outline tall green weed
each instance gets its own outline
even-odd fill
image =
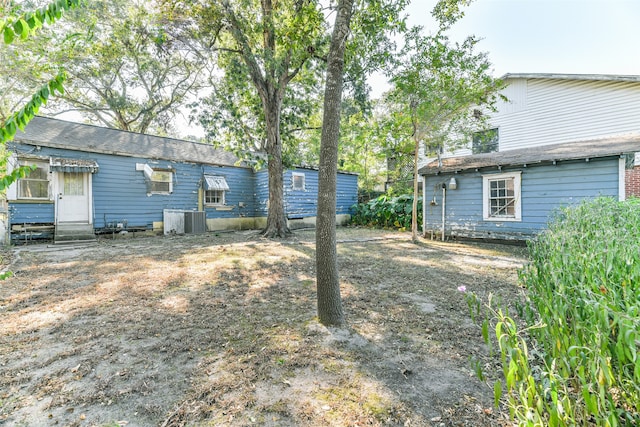
[[[411,224],[413,196],[409,194],[392,197],[383,195],[364,203],[358,204],[353,206],[353,214],[351,218],[351,224],[356,225],[361,225],[380,228],[394,228],[404,230],[411,228]],[[422,198],[418,198],[418,225],[421,226],[422,220]]]
[[[517,310],[527,327],[518,326],[508,314],[487,304],[489,317],[493,319],[504,370],[506,399],[512,418],[524,426],[640,426],[640,199],[618,202],[609,198],[598,198],[561,210],[546,230],[530,244],[530,263],[519,272],[519,281],[526,288],[527,302]],[[494,389],[497,400],[503,394],[502,384],[495,383]],[[480,303],[470,294],[468,302],[476,311]]]

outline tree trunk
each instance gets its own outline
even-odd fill
[[[267,133],[267,143],[266,148],[268,160],[269,194],[267,224],[264,230],[262,231],[262,235],[269,238],[283,238],[291,234],[287,224],[287,220],[284,208],[284,192],[282,150],[282,144],[280,132],[280,114],[281,100],[277,100],[277,94],[274,94],[272,99],[267,100],[263,100],[263,104],[265,115],[265,122]]]
[[[318,207],[316,230],[316,255],[317,301],[319,320],[323,325],[342,325],[344,321],[337,264],[336,235],[336,190],[338,147],[340,124],[340,110],[342,97],[345,47],[353,11],[354,0],[340,0],[328,57],[324,99],[324,113],[322,129],[319,172]]]

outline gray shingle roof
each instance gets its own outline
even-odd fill
[[[599,74],[574,74],[552,73],[507,73],[501,77],[502,80],[519,78],[528,79],[543,79],[566,80],[580,80],[605,81],[640,82],[640,75],[621,75]]]
[[[27,126],[24,132],[19,131],[14,139],[18,142],[47,147],[60,148],[88,152],[174,161],[200,163],[225,166],[236,166],[239,159],[233,154],[210,145],[113,129],[43,117],[35,117]]]
[[[526,166],[556,161],[574,160],[617,156],[640,152],[640,134],[627,135],[611,137],[526,148],[482,154],[463,156],[442,159],[442,165],[438,167],[438,161],[436,160],[419,169],[419,175],[435,175],[439,173],[446,173],[501,166],[502,167]]]

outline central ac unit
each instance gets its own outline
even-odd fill
[[[198,234],[206,232],[206,219],[204,211],[184,211],[184,232],[187,234]]]

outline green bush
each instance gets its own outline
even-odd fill
[[[529,327],[519,330],[515,322],[501,310],[489,309],[496,322],[496,335],[501,353],[506,384],[507,400],[511,416],[524,426],[640,426],[640,199],[618,202],[609,198],[599,198],[562,210],[544,233],[540,234],[530,245],[530,263],[519,272],[520,283],[527,289],[527,303],[518,310]],[[496,382],[494,389],[497,401],[502,393],[502,383]],[[470,295],[470,307],[477,312],[478,302]],[[482,333],[486,338],[486,319]]]
[[[351,219],[351,224],[382,228],[410,229],[412,213],[413,195],[408,194],[395,197],[383,195],[367,202],[352,206],[354,212]],[[422,221],[422,198],[418,198],[418,224],[420,229]]]

